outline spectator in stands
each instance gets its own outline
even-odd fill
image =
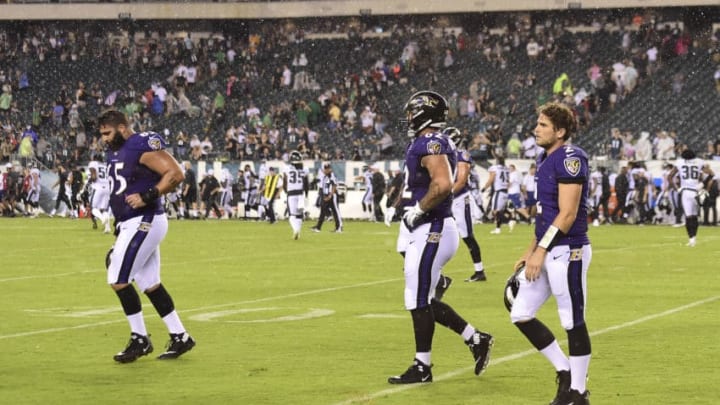
[[[75,146],[74,157],[76,162],[81,162],[85,160],[85,153],[88,147],[87,139],[85,131],[83,127],[80,127],[77,132],[75,136]]]
[[[632,131],[626,131],[623,135],[623,147],[622,158],[630,161],[635,160],[635,147],[634,136]]]
[[[445,56],[443,60],[443,66],[444,70],[450,70],[453,66],[455,62],[455,58],[451,49],[446,49],[445,52]]]
[[[526,52],[531,64],[537,61],[541,50],[540,46],[534,37],[530,37],[530,38],[526,46]]]
[[[14,151],[15,147],[12,142],[11,136],[4,136],[0,145],[0,161],[4,162],[10,160],[10,157]]]
[[[471,119],[474,119],[477,115],[477,109],[476,100],[473,99],[468,97],[467,100],[467,117]]]
[[[167,94],[165,101],[165,116],[171,116],[177,114],[181,112],[178,104],[178,100],[172,92]]]
[[[563,97],[568,95],[572,96],[574,94],[574,90],[569,77],[568,74],[563,72],[562,74],[555,79],[553,86],[553,94],[558,95]]]
[[[522,157],[526,159],[530,159],[534,160],[537,155],[539,147],[536,145],[536,141],[533,132],[528,131],[525,138],[522,142]]]
[[[354,109],[351,105],[348,105],[348,107],[343,114],[344,122],[344,126],[346,127],[350,127],[350,128],[356,125],[358,119],[357,114]]]
[[[9,117],[13,100],[13,97],[11,87],[5,84],[2,87],[2,92],[0,95],[0,119]]]
[[[627,62],[624,76],[623,81],[623,85],[625,92],[624,96],[626,96],[634,90],[638,83],[639,73],[635,68],[633,62]]]
[[[370,106],[365,106],[365,107],[360,116],[360,120],[362,129],[365,134],[369,134],[373,133],[374,129],[376,114],[372,111]]]
[[[598,88],[598,81],[602,76],[601,69],[596,60],[592,59],[591,65],[587,70],[587,76],[593,88]]]
[[[309,116],[312,111],[308,104],[303,100],[297,100],[296,105],[295,112],[296,124],[300,127],[309,125]]]
[[[103,144],[100,141],[99,137],[92,136],[90,145],[88,150],[89,154],[89,161],[98,161],[103,159],[105,152]],[[40,141],[37,148],[38,152],[39,157],[40,145]],[[41,137],[41,143],[43,140]]]
[[[647,58],[647,68],[646,72],[648,77],[652,77],[654,72],[658,70],[659,66],[658,65],[658,56],[659,52],[657,47],[654,44],[648,48],[646,52]]]
[[[610,158],[614,160],[619,160],[622,156],[623,147],[624,143],[621,132],[618,128],[611,128],[611,137],[609,145]]]
[[[206,135],[202,141],[200,142],[201,154],[203,159],[207,159],[212,152],[214,148],[214,147],[209,135]]]
[[[389,133],[385,132],[380,139],[376,140],[377,149],[379,156],[379,160],[391,159],[394,151],[394,141]]]
[[[43,162],[47,167],[51,165],[45,160],[50,146],[45,137],[39,136],[37,144],[35,148],[36,152],[36,157]],[[91,158],[91,160],[96,160],[94,159]],[[97,138],[92,138],[95,139]]]
[[[190,158],[196,161],[201,159],[202,157],[202,146],[200,141],[197,135],[192,135],[190,141],[189,145],[190,147]]]
[[[60,129],[63,125],[63,116],[65,112],[65,108],[64,108],[62,99],[57,99],[52,110],[52,121],[55,129]]]
[[[718,151],[717,147],[718,145],[718,141],[716,140],[708,140],[707,142],[707,146],[705,155],[701,157],[706,160],[719,160],[720,156],[718,156]]]
[[[288,66],[284,64],[282,72],[282,79],[280,83],[280,88],[283,89],[289,89],[292,83],[292,73]]]
[[[675,158],[675,143],[674,139],[670,137],[666,131],[659,131],[657,135],[656,150],[656,159],[661,160],[671,160]]]
[[[646,131],[642,131],[635,145],[635,156],[636,160],[641,161],[647,161],[652,159],[652,144],[649,138],[650,133]]]
[[[184,131],[178,131],[175,137],[175,153],[176,153],[175,157],[179,160],[183,160],[187,158],[188,142],[188,138]]]
[[[517,159],[521,157],[522,147],[522,143],[519,139],[519,133],[515,131],[511,136],[507,143],[505,152],[507,157],[511,159]],[[523,128],[520,126],[520,131]]]
[[[483,162],[487,162],[491,155],[491,141],[484,132],[477,132],[470,143],[468,147],[468,151],[473,159],[475,161],[479,163]]]

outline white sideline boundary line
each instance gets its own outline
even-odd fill
[[[720,295],[718,295],[677,307],[658,313],[642,317],[635,320],[612,326],[599,330],[591,332],[589,336],[595,336],[622,329],[669,315],[677,313],[694,307],[709,303],[720,299]],[[351,398],[341,402],[337,402],[332,405],[346,405],[364,402],[417,388],[425,386],[422,384],[410,384],[382,390],[359,397]],[[490,365],[496,365],[519,359],[538,352],[534,349],[524,351],[501,357],[490,361]],[[470,371],[474,369],[474,365],[447,372],[434,379],[434,381],[442,381]]]

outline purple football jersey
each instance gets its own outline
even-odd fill
[[[421,135],[414,139],[408,148],[406,154],[405,164],[407,189],[411,192],[410,206],[415,205],[417,201],[421,200],[427,192],[431,180],[427,169],[421,166],[421,161],[424,156],[431,155],[446,155],[450,164],[451,173],[454,173],[456,166],[456,152],[454,147],[442,133],[438,132],[433,132],[425,135]],[[426,223],[452,216],[452,193],[441,202],[428,212],[420,223]]]
[[[158,151],[164,149],[166,145],[165,141],[159,134],[152,132],[134,133],[123,145],[118,151],[107,151],[106,159],[111,187],[111,194],[110,203],[113,214],[118,221],[123,221],[138,216],[149,214],[160,214],[165,212],[160,198],[153,204],[137,209],[133,208],[125,202],[126,195],[147,192],[159,182],[161,176],[140,163],[141,156],[146,152]]]
[[[558,193],[560,183],[569,183],[582,184],[582,191],[578,209],[577,217],[568,232],[557,237],[554,244],[578,246],[590,243],[587,234],[587,209],[589,186],[589,176],[588,159],[586,153],[578,147],[573,145],[565,145],[546,156],[544,151],[538,156],[536,177],[537,211],[535,229],[535,236],[539,242],[559,212]]]

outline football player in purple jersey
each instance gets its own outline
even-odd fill
[[[456,146],[457,164],[452,192],[453,196],[453,203],[452,207],[454,218],[457,224],[459,234],[469,251],[473,264],[473,274],[464,281],[471,282],[479,282],[487,280],[483,266],[480,247],[475,238],[473,230],[473,224],[471,212],[471,204],[473,204],[468,181],[472,164],[473,163],[469,153],[466,149],[466,141],[459,129],[452,127],[447,127],[444,132]]]
[[[99,131],[105,144],[109,149],[106,157],[108,177],[110,181],[110,204],[116,220],[116,240],[106,259],[107,265],[108,282],[118,296],[122,307],[130,324],[131,338],[126,348],[114,356],[114,360],[121,363],[131,362],[152,352],[153,346],[148,336],[143,316],[140,297],[132,284],[134,280],[140,290],[146,294],[169,330],[170,338],[166,351],[160,355],[158,359],[174,359],[193,348],[195,343],[182,324],[171,297],[160,280],[160,260],[159,245],[167,233],[168,222],[161,196],[174,190],[183,180],[184,176],[178,163],[165,149],[165,141],[159,134],[152,132],[135,133],[131,130],[126,116],[119,111],[111,110],[101,114],[98,120]]]
[[[591,354],[591,344],[585,319],[587,283],[586,277],[592,254],[590,242],[587,234],[588,222],[587,202],[590,176],[587,155],[583,150],[569,142],[577,127],[573,112],[567,106],[557,103],[548,103],[539,108],[535,134],[538,145],[545,150],[537,158],[536,190],[537,210],[535,226],[535,236],[527,249],[515,265],[515,270],[526,267],[519,275],[519,289],[511,309],[511,320],[538,351],[550,361],[557,373],[558,391],[550,405],[571,404],[589,404],[586,381]],[[536,313],[552,294],[557,302],[560,321],[568,336],[569,357],[565,355],[549,328],[536,318]]]
[[[441,131],[445,127],[448,109],[446,100],[436,92],[422,91],[411,96],[405,107],[408,124],[408,132],[411,142],[407,149],[405,163],[405,191],[409,199],[409,205],[403,217],[403,221],[409,233],[404,258],[405,289],[404,294],[405,307],[411,314],[415,339],[415,358],[411,366],[403,374],[387,379],[392,384],[428,383],[432,381],[431,349],[436,321],[449,328],[463,337],[473,356],[475,363],[475,374],[479,375],[487,365],[493,340],[492,336],[479,331],[461,317],[447,304],[433,297],[443,266],[455,255],[459,242],[458,230],[452,215],[452,196],[453,174],[456,164],[456,153],[454,145]]]

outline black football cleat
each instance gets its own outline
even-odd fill
[[[564,405],[590,405],[589,398],[589,391],[585,391],[582,395],[578,390],[571,389],[568,394],[568,398],[566,402],[563,402]]]
[[[562,371],[557,371],[556,382],[558,386],[556,396],[549,405],[559,405],[568,403],[568,398],[570,389],[571,381],[571,374],[569,370],[560,370]]]
[[[413,363],[403,375],[388,377],[388,382],[391,384],[403,384],[426,383],[432,382],[432,378],[431,365],[427,365],[416,359],[414,359]]]
[[[486,368],[490,359],[490,354],[494,341],[493,337],[489,334],[484,333],[476,330],[472,337],[466,342],[473,356],[475,363],[475,370],[474,368],[475,375],[480,375]]]
[[[129,363],[134,361],[140,357],[147,355],[153,352],[153,346],[149,338],[135,333],[131,333],[131,338],[126,348],[121,352],[120,352],[113,357],[114,360],[120,363]]]
[[[440,278],[436,287],[434,299],[441,300],[444,294],[449,288],[453,280],[449,277],[444,275],[440,275]]]
[[[186,352],[191,350],[196,344],[193,338],[189,334],[185,332],[180,334],[170,334],[170,341],[168,342],[166,351],[159,356],[158,355],[158,359],[175,359],[177,358]]]
[[[477,272],[477,270],[472,276],[465,280],[467,282],[477,282],[486,281],[487,279],[485,274],[484,271]]]

